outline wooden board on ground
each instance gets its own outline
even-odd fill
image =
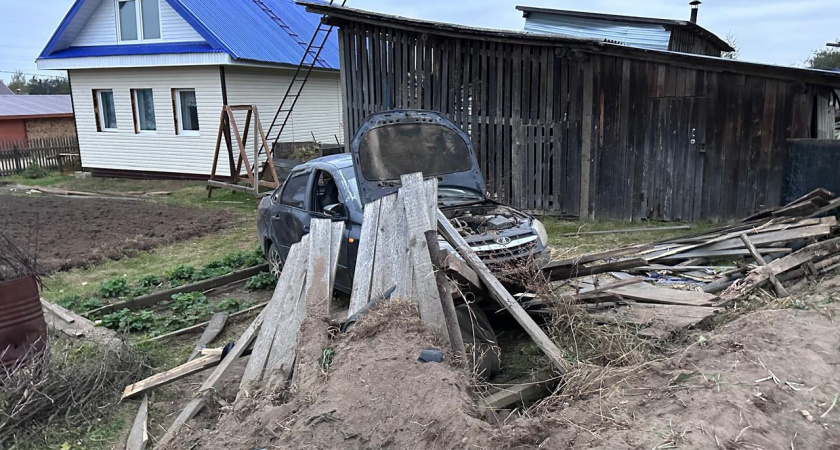
[[[662,338],[675,331],[695,326],[705,319],[714,315],[719,309],[708,307],[634,303],[629,305],[616,308],[603,312],[592,314],[596,321],[603,323],[621,322],[639,328],[639,335],[643,337],[656,338]]]
[[[149,439],[147,424],[148,418],[148,397],[144,396],[134,421],[126,443],[126,450],[143,450],[145,449]]]
[[[101,327],[96,327],[92,321],[56,304],[42,299],[42,306],[44,306],[44,317],[48,326],[52,329],[74,338],[83,338],[90,341],[116,348],[121,345],[121,341],[114,331]]]
[[[194,360],[164,372],[159,373],[131,385],[126,386],[122,395],[121,400],[129,399],[152,390],[156,388],[176,381],[191,375],[208,369],[217,366],[220,362],[220,354],[211,354],[194,359]]]
[[[545,265],[543,268],[546,269],[579,265],[602,260],[606,260],[639,253],[653,248],[652,244],[641,244],[608,251],[586,254],[575,257],[552,261]]]
[[[711,306],[718,300],[717,296],[703,292],[681,290],[673,288],[653,286],[646,283],[639,283],[631,286],[622,286],[606,291],[628,299],[635,300],[640,303],[654,303],[680,305],[695,306]],[[612,273],[612,276],[621,280],[626,280],[633,279],[633,276],[623,273]]]
[[[215,339],[224,328],[230,313],[225,312],[218,312],[212,317],[203,333],[198,340],[192,352],[187,359],[188,362],[193,360],[200,352],[202,348],[203,348]]]

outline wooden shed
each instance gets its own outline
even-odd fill
[[[780,203],[784,164],[789,138],[833,138],[834,88],[840,87],[840,73],[756,64],[705,56],[628,47],[604,41],[484,29],[417,20],[307,2],[308,11],[326,15],[325,20],[339,27],[343,105],[348,139],[368,114],[384,109],[421,108],[444,112],[472,136],[490,193],[496,200],[538,213],[587,218],[686,220],[731,220]]]

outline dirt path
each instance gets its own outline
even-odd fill
[[[159,204],[143,201],[123,201],[108,199],[70,198],[2,195],[0,199],[0,224],[3,230],[24,246],[37,250],[39,263],[46,272],[87,266],[104,259],[118,259],[130,252],[148,250],[167,244],[210,233],[219,230],[230,216],[227,212],[198,209]]]

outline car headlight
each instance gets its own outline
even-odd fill
[[[548,246],[548,237],[547,232],[543,224],[537,219],[533,219],[531,226],[532,230],[537,234],[540,241],[544,246]]]

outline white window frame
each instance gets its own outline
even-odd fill
[[[147,90],[152,91],[152,97],[154,100],[154,90],[151,88],[135,88],[130,90],[130,92],[132,99],[132,103],[134,107],[134,118],[135,134],[157,134],[157,129],[153,130],[144,130],[140,128],[140,119],[139,115],[140,113],[139,102],[137,96],[137,92],[143,90]],[[157,128],[157,112],[153,99],[152,106],[153,112],[155,116],[155,124]]]
[[[198,102],[196,89],[192,88],[177,88],[172,90],[175,106],[175,121],[177,126],[176,129],[178,135],[189,136],[200,136],[200,119],[199,122],[199,130],[183,130],[182,110],[181,99],[180,92],[193,92],[196,96],[196,104]]]
[[[96,89],[95,92],[97,100],[98,108],[98,118],[101,132],[117,132],[119,128],[110,128],[106,128],[106,124],[103,105],[104,103],[101,94],[103,92],[109,92],[112,94],[112,98],[115,115],[115,119],[117,123],[117,127],[119,126],[119,120],[116,120],[116,100],[114,96],[114,91],[111,89]]]
[[[114,0],[116,26],[117,30],[117,39],[119,43],[132,44],[140,42],[158,42],[163,40],[162,19],[161,3],[166,0],[158,0],[158,21],[160,37],[153,39],[146,39],[143,35],[142,2],[141,0],[136,0],[135,15],[136,13],[137,34],[138,38],[135,40],[122,40],[119,8],[120,3],[127,0]]]

